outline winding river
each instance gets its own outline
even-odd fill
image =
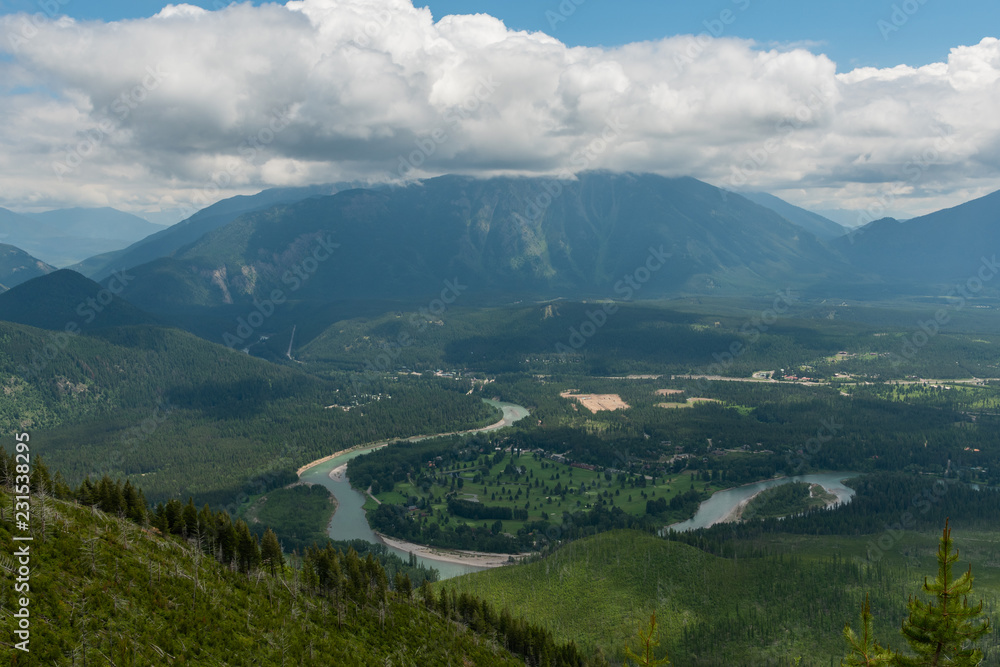
[[[384,544],[372,530],[368,524],[364,510],[365,496],[352,487],[343,468],[351,459],[386,445],[379,443],[343,454],[321,462],[302,471],[299,477],[302,482],[322,485],[329,489],[335,498],[338,506],[327,530],[332,540],[360,539],[373,543]],[[491,431],[506,427],[530,414],[526,408],[513,404],[484,399],[488,403],[503,410],[503,420],[486,427],[462,432],[462,434]],[[417,555],[417,561],[425,566],[436,568],[443,579],[485,569],[481,566],[461,564]],[[409,552],[391,547],[387,548],[405,560],[409,557]],[[439,436],[408,437],[408,441],[417,441]]]
[[[322,485],[330,490],[338,505],[328,529],[331,538],[337,540],[361,539],[372,543],[385,544],[369,527],[364,510],[365,496],[350,486],[346,473],[346,463],[352,459],[387,444],[377,443],[333,457],[302,470],[299,477],[302,482]],[[844,485],[843,481],[858,474],[850,472],[830,472],[767,480],[717,492],[709,499],[702,502],[694,518],[670,526],[673,530],[686,531],[710,526],[725,520],[734,509],[764,489],[795,481],[819,484],[837,497],[841,503],[849,502],[855,491]],[[417,561],[425,566],[436,568],[443,579],[486,569],[482,566],[417,555]],[[528,410],[522,406],[484,399],[490,404],[503,410],[503,420],[487,427],[461,432],[462,434],[491,431],[506,427],[528,416]],[[389,550],[406,560],[410,555],[407,551],[388,546]],[[439,436],[432,435],[409,437],[408,441],[417,441]]]
[[[739,505],[765,489],[796,481],[818,484],[837,497],[840,503],[849,502],[854,494],[854,490],[844,485],[843,481],[859,474],[851,472],[830,472],[772,479],[716,492],[712,497],[701,503],[698,510],[692,519],[669,526],[673,530],[681,532],[707,527],[723,521]]]

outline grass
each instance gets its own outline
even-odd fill
[[[394,490],[376,494],[381,502],[408,505],[413,498],[434,499],[430,506],[437,516],[444,516],[454,525],[482,526],[483,521],[453,516],[448,511],[444,496],[454,490],[458,499],[477,500],[485,505],[523,509],[528,505],[528,521],[548,520],[559,521],[564,512],[573,512],[592,507],[599,497],[630,514],[640,516],[646,514],[646,501],[662,497],[669,501],[673,496],[694,489],[712,492],[721,488],[692,478],[685,472],[666,479],[658,478],[655,485],[648,479],[644,488],[638,476],[627,476],[623,483],[621,476],[580,468],[530,454],[522,454],[513,460],[508,456],[495,465],[491,458],[481,457],[479,461],[441,470],[438,472],[456,475],[463,485],[432,484],[427,491],[409,482],[397,483]],[[503,522],[505,532],[514,533],[526,522],[512,520]],[[507,473],[508,465],[520,468],[520,474]]]

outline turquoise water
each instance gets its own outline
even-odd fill
[[[338,540],[360,539],[373,543],[382,543],[370,528],[363,508],[365,498],[363,494],[352,488],[344,471],[330,475],[354,458],[384,445],[374,445],[344,454],[306,470],[300,477],[300,481],[324,486],[331,491],[338,505],[328,529],[331,539]],[[522,406],[490,400],[485,401],[503,410],[503,420],[493,425],[467,432],[482,432],[494,430],[508,426],[528,415],[528,410]],[[430,558],[418,556],[417,561],[426,566],[436,568],[443,579],[481,570],[486,568],[475,566],[450,563]],[[391,551],[405,560],[409,557],[408,552],[389,547]],[[417,436],[409,439],[414,441],[426,439],[434,436]]]
[[[841,503],[849,502],[856,492],[843,484],[843,480],[857,476],[855,472],[832,472],[812,474],[768,480],[716,492],[711,498],[701,503],[698,510],[692,519],[669,526],[673,530],[681,532],[707,527],[719,522],[740,503],[762,490],[795,481],[818,484],[837,497]]]

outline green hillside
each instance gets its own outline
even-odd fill
[[[478,635],[394,591],[351,589],[351,557],[345,558],[343,580],[336,578],[336,590],[345,590],[344,597],[328,596],[290,569],[275,578],[264,571],[236,572],[178,538],[163,537],[128,520],[51,498],[42,505],[36,496],[32,521],[34,541],[30,543],[31,572],[28,593],[14,593],[13,586],[3,585],[0,602],[7,611],[18,608],[15,596],[30,596],[30,655],[3,643],[8,665],[344,665],[516,666],[525,664],[485,635]],[[10,546],[13,532],[12,514],[0,521],[0,539]],[[9,552],[0,559],[5,570],[13,572]],[[361,560],[359,574],[379,571]],[[10,508],[12,495],[3,490],[0,502]]]
[[[923,574],[933,574],[934,536],[922,541],[911,535],[897,553],[891,563],[867,563],[849,556],[863,542],[849,538],[798,538],[798,556],[793,555],[723,559],[683,544],[632,531],[614,531],[570,543],[550,556],[529,564],[475,573],[435,584],[435,588],[453,589],[479,597],[551,629],[557,640],[571,637],[582,649],[602,651],[610,659],[622,659],[625,645],[635,637],[637,626],[655,612],[661,628],[662,647],[676,664],[714,666],[811,665],[818,667],[837,664],[846,651],[840,634],[845,622],[855,623],[865,592],[870,593],[879,637],[892,647],[902,648],[897,629],[904,615],[905,591],[917,591]],[[995,552],[996,536],[990,548],[974,552],[980,559]],[[985,570],[976,560],[973,571]],[[977,586],[977,600],[986,590]],[[997,596],[986,591],[992,605]]]
[[[476,427],[496,421],[495,411],[454,381],[415,378],[402,382],[369,382],[354,411],[327,407],[351,402],[346,396],[350,381],[322,380],[294,368],[274,365],[177,330],[148,326],[109,328],[90,335],[67,336],[0,321],[0,375],[5,389],[0,398],[0,434],[29,429],[39,437],[37,452],[75,484],[86,475],[103,472],[128,476],[143,487],[151,500],[194,494],[202,503],[227,504],[242,494],[253,495],[296,480],[294,469],[313,459],[365,442]]]
[[[25,282],[0,295],[0,320],[73,334],[81,332],[110,327],[149,324],[154,324],[158,321],[117,296],[122,284],[120,278],[108,289],[73,271],[63,269]]]

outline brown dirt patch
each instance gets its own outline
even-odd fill
[[[574,394],[567,391],[560,394],[561,397],[575,400],[593,413],[600,411],[610,411],[622,409],[628,409],[630,406],[621,399],[619,395],[615,394]]]

